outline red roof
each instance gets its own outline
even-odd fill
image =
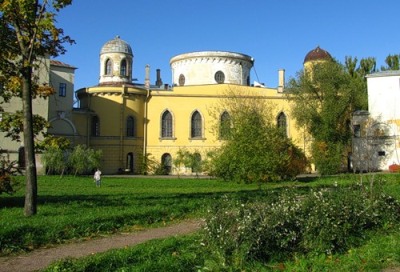
[[[332,60],[332,56],[326,50],[322,49],[318,46],[316,48],[312,50],[305,56],[304,63],[309,62],[307,61],[324,60]]]
[[[55,66],[66,67],[64,68],[78,69],[75,67],[70,65],[57,60],[50,60],[50,64]]]

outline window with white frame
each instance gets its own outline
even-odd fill
[[[197,111],[195,111],[192,116],[191,119],[191,138],[201,138],[202,136],[202,119],[201,114]]]
[[[163,113],[161,123],[161,137],[164,138],[171,138],[173,135],[173,124],[172,115],[168,110]]]

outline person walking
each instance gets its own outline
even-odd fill
[[[101,185],[101,172],[98,168],[94,174],[94,180],[96,184],[96,187],[100,187]]]

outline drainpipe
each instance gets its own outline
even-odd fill
[[[122,91],[121,95],[122,97],[122,101],[120,109],[120,138],[119,149],[120,149],[119,156],[119,160],[120,166],[123,170],[124,169],[126,168],[123,163],[124,153],[124,134],[125,116],[126,99],[127,93],[127,88],[124,84],[122,87]]]
[[[88,88],[85,88],[85,92],[88,98],[88,105],[86,115],[87,129],[86,136],[87,134],[86,141],[86,145],[89,149],[90,145],[90,139],[91,135],[90,124],[91,119],[90,116],[90,111],[91,97],[88,93]]]
[[[146,157],[147,151],[147,135],[148,111],[148,103],[150,95],[150,75],[149,77],[150,66],[148,65],[146,65],[145,70],[145,80],[146,96],[144,106],[144,128],[143,147],[143,159],[147,158]]]

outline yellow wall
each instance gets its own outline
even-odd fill
[[[202,157],[205,156],[207,151],[213,148],[220,146],[222,142],[217,136],[213,128],[217,121],[213,115],[221,101],[228,94],[234,92],[252,96],[256,99],[266,99],[275,105],[275,109],[274,116],[277,117],[280,112],[284,112],[288,119],[288,135],[297,142],[298,145],[302,144],[302,138],[297,129],[290,115],[290,105],[284,94],[278,93],[276,89],[259,88],[235,85],[221,84],[216,85],[211,85],[180,87],[176,87],[171,91],[152,91],[152,95],[149,105],[149,113],[148,140],[147,151],[159,160],[164,153],[170,153],[173,159],[179,148],[185,148],[191,151],[199,150]],[[195,110],[199,111],[203,118],[203,126],[204,138],[200,139],[190,139],[190,122],[192,114]],[[169,110],[173,116],[173,123],[174,139],[161,139],[161,115],[165,110]],[[224,109],[220,109],[220,113],[221,115]]]
[[[209,150],[216,148],[222,144],[222,140],[218,139],[215,127],[219,121],[215,118],[215,113],[222,114],[223,109],[217,110],[223,98],[230,94],[239,94],[252,99],[265,99],[274,106],[273,116],[277,117],[280,112],[284,112],[287,117],[288,135],[302,149],[304,145],[302,132],[297,129],[290,113],[290,103],[285,94],[278,93],[276,89],[262,88],[228,84],[215,84],[198,86],[175,87],[171,90],[165,90],[157,89],[151,90],[147,106],[147,131],[145,131],[146,97],[147,91],[140,88],[128,87],[96,87],[87,89],[88,103],[88,114],[76,114],[76,125],[79,135],[90,135],[90,117],[96,114],[100,120],[100,137],[90,137],[87,141],[89,147],[103,150],[102,169],[104,173],[117,173],[119,168],[123,169],[127,168],[127,154],[131,152],[134,154],[134,172],[138,170],[140,160],[144,152],[160,162],[163,154],[169,153],[173,160],[180,149],[185,149],[192,152],[197,151],[204,158]],[[168,139],[161,138],[161,117],[165,110],[170,111],[173,117],[173,137]],[[191,126],[191,116],[197,109],[203,118],[203,137],[199,139],[190,138]],[[126,119],[129,115],[136,119],[136,137],[126,138]],[[89,124],[86,123],[86,116],[89,116]]]
[[[146,95],[146,91],[134,88],[122,86],[120,87],[111,87],[103,86],[85,89],[85,94],[80,94],[85,103],[86,108],[85,111],[76,111],[74,120],[76,124],[77,130],[79,135],[84,135],[85,145],[95,149],[102,150],[103,154],[102,169],[103,173],[117,173],[119,169],[125,170],[127,167],[127,153],[134,153],[135,170],[137,169],[140,157],[143,152],[143,136],[144,108]],[[135,123],[135,132],[134,137],[126,137],[126,123],[128,116],[134,117]],[[95,136],[91,135],[91,121],[93,116],[98,116],[100,123],[100,136]]]

